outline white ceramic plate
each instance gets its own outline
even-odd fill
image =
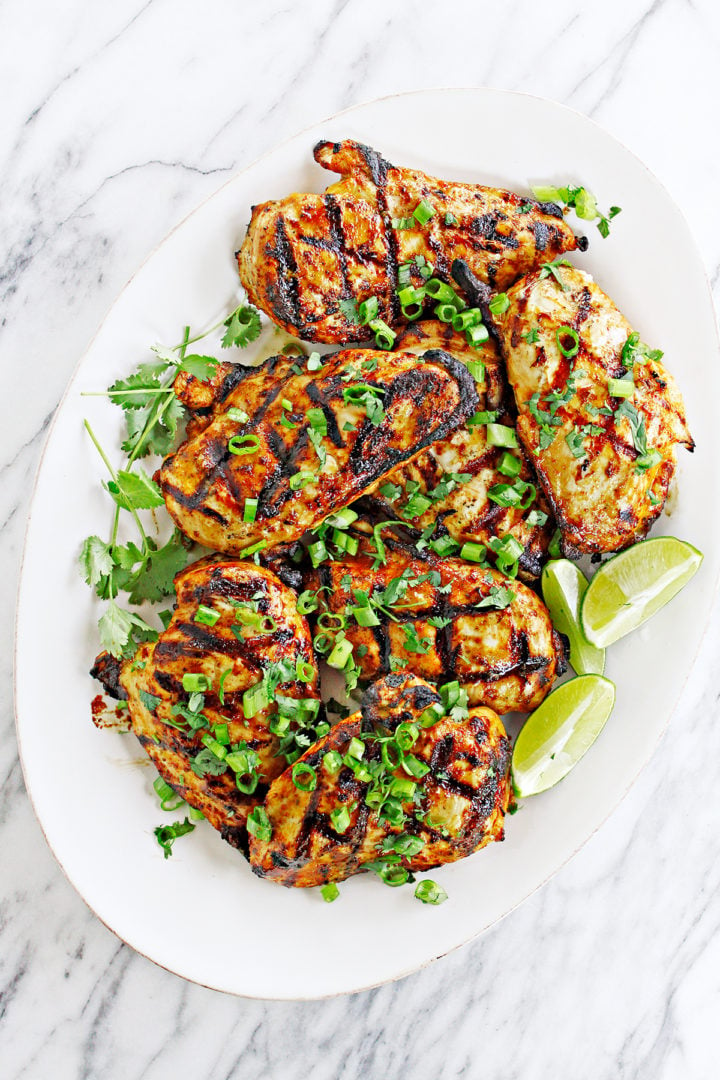
[[[663,188],[632,154],[588,119],[551,102],[493,90],[448,90],[401,95],[360,106],[298,135],[234,178],[190,216],[145,263],[117,301],[75,374],[48,438],[29,521],[17,621],[17,718],[26,782],[49,843],[69,879],[104,923],[139,952],[182,976],[224,991],[264,998],[311,998],[361,989],[404,975],[476,936],[522,901],[579,849],[620,800],[652,752],[687,679],[712,607],[720,557],[720,501],[710,498],[717,447],[713,412],[720,395],[720,373],[713,307],[703,268],[682,216]],[[604,206],[623,206],[607,241],[588,223],[591,249],[574,260],[593,273],[649,344],[662,347],[684,393],[698,450],[692,457],[681,451],[678,496],[655,530],[683,537],[705,552],[705,564],[686,590],[648,625],[611,649],[606,674],[617,683],[617,708],[597,743],[562,785],[527,802],[507,824],[507,841],[436,873],[451,899],[439,909],[420,905],[408,889],[389,889],[367,874],[343,884],[341,900],[327,906],[316,891],[286,890],[255,878],[242,858],[205,825],[177,843],[174,856],[165,862],[151,832],[164,819],[151,788],[154,770],[135,765],[143,756],[133,736],[96,731],[90,721],[89,701],[97,688],[86,675],[97,647],[95,602],[79,577],[75,562],[82,537],[108,529],[108,500],[100,488],[101,466],[81,426],[88,414],[105,446],[118,446],[119,412],[101,399],[81,399],[80,390],[103,388],[145,356],[152,342],[174,343],[184,323],[207,326],[230,305],[238,290],[233,251],[240,245],[252,203],[298,190],[321,191],[331,178],[312,161],[311,149],[319,138],[367,141],[396,164],[419,167],[443,178],[498,184],[525,192],[529,182],[585,182]]]

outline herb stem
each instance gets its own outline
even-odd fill
[[[121,492],[122,487],[118,479],[117,474],[101,446],[90,425],[86,419],[82,421],[91,439],[116,485]],[[142,539],[145,554],[147,551],[147,535],[135,508],[127,504],[136,523]],[[114,548],[117,532],[117,528],[114,524],[113,531],[113,540],[112,545]],[[116,519],[118,518],[119,510],[119,506],[116,509]]]

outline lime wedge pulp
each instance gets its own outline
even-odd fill
[[[577,675],[592,674],[603,675],[605,664],[605,651],[587,642],[580,623],[580,608],[583,597],[588,587],[588,582],[581,570],[573,563],[565,559],[549,561],[543,569],[541,582],[544,601],[549,610],[553,624],[557,630],[568,637],[570,644],[570,664]]]
[[[615,684],[600,676],[591,674],[576,677],[557,687],[529,717],[517,738],[512,756],[512,775],[515,792],[520,798],[534,795],[546,790],[564,778],[583,756],[599,735],[612,711],[615,699]]]
[[[673,537],[661,537],[643,541],[613,557],[598,570],[584,595],[581,606],[581,625],[587,640],[599,648],[606,647],[638,627],[662,608],[684,587],[700,567],[704,555],[691,545]]]

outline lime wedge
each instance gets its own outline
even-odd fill
[[[605,663],[605,652],[587,641],[580,623],[580,608],[583,597],[588,587],[588,581],[578,567],[567,559],[549,561],[543,569],[541,583],[544,600],[556,629],[568,637],[570,644],[570,664],[577,675],[594,674],[603,675]]]
[[[587,590],[581,604],[581,624],[587,640],[599,648],[606,647],[638,627],[663,607],[682,589],[698,570],[703,558],[703,554],[689,544],[672,537],[661,537],[643,541],[613,557],[598,570]]]
[[[512,775],[514,788],[518,796],[525,797],[545,791],[564,778],[583,756],[597,738],[611,713],[615,699],[615,684],[600,676],[591,674],[576,677],[555,689],[528,719],[517,738],[512,756]]]

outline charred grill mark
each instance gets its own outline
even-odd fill
[[[119,682],[122,661],[105,652],[98,655],[89,673],[91,677],[99,681],[109,696],[117,700],[126,700],[128,695]]]
[[[388,630],[389,626],[389,621],[385,615],[380,614],[380,624],[370,628],[378,646],[380,661],[379,673],[386,674],[390,671],[390,664],[391,648]]]
[[[336,254],[340,267],[342,286],[341,294],[345,299],[353,296],[348,277],[347,254],[347,244],[342,223],[342,218],[338,202],[335,196],[325,193],[324,201],[331,239],[331,243],[327,246]]]
[[[376,190],[377,203],[383,225],[387,256],[387,269],[389,297],[393,320],[397,320],[401,313],[401,306],[397,296],[398,278],[398,245],[395,231],[392,227],[392,220],[387,201],[387,184],[388,170],[394,168],[375,151],[361,143],[357,145],[368,167],[369,175]]]
[[[486,241],[498,244],[502,247],[512,249],[518,248],[519,244],[518,238],[513,235],[506,235],[497,231],[499,222],[507,219],[507,215],[496,210],[473,218],[470,223],[470,233]]]
[[[552,202],[535,202],[534,204],[540,212],[558,219],[563,220],[563,215],[562,209],[559,205]]]
[[[297,264],[291,244],[288,238],[284,220],[278,216],[275,227],[275,247],[268,247],[267,254],[277,262],[277,273],[269,280],[268,293],[272,308],[278,318],[295,326],[302,327],[304,322],[298,289]]]
[[[582,291],[578,304],[577,312],[573,324],[574,328],[579,328],[582,323],[586,320],[592,308],[591,293],[589,288],[585,286]]]
[[[550,237],[550,230],[547,224],[541,221],[534,221],[532,225],[533,235],[534,233],[536,252],[545,252],[547,248]]]

